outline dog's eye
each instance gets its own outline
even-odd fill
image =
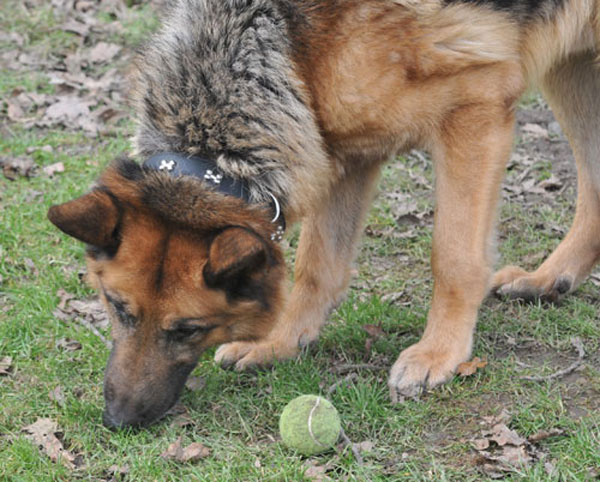
[[[214,328],[214,326],[198,325],[191,325],[179,325],[172,329],[167,331],[169,338],[174,341],[182,341],[191,338],[196,335],[205,334]]]
[[[137,318],[130,312],[127,304],[121,300],[116,297],[112,296],[105,292],[105,296],[107,300],[114,310],[121,323],[129,327],[134,327],[137,322]]]

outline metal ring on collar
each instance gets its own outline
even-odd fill
[[[267,193],[272,199],[275,205],[275,215],[271,222],[274,223],[279,219],[281,212],[281,210],[279,202],[275,196],[272,193],[268,192]]]

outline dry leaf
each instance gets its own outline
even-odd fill
[[[84,38],[88,36],[90,31],[90,25],[78,21],[74,19],[70,19],[62,25],[62,30],[67,32],[71,32],[76,34]]]
[[[355,443],[353,445],[355,449],[356,449],[360,452],[372,452],[375,446],[375,444],[371,441],[366,441]]]
[[[529,123],[522,126],[522,131],[535,137],[547,138],[549,137],[548,132],[546,129],[537,124]]]
[[[547,191],[556,191],[560,189],[563,185],[563,182],[557,177],[553,174],[549,178],[542,181],[538,183],[538,187],[539,187]]]
[[[80,350],[82,347],[81,343],[75,340],[67,338],[62,338],[56,342],[56,347],[62,349],[66,351],[73,351]]]
[[[161,454],[161,457],[183,463],[190,462],[194,462],[207,457],[210,455],[210,451],[207,447],[200,443],[195,442],[184,448],[181,446],[181,436],[176,441],[169,446],[166,451]]]
[[[495,442],[500,446],[508,445],[518,446],[524,444],[526,440],[518,435],[515,431],[510,429],[503,423],[499,423],[494,426],[491,431],[485,431],[484,435],[489,437],[489,439]]]
[[[103,42],[99,42],[90,50],[89,55],[89,60],[93,63],[103,63],[108,62],[111,60],[120,52],[121,48],[119,45],[110,43]]]
[[[43,170],[49,177],[53,177],[56,173],[61,173],[65,171],[65,168],[63,163],[62,162],[58,162],[53,164],[43,167]]]
[[[107,470],[107,472],[110,476],[114,476],[113,477],[118,475],[123,476],[128,474],[130,470],[128,465],[120,466],[115,464],[115,465],[110,466]]]
[[[91,325],[97,328],[104,329],[108,328],[110,321],[102,303],[98,297],[94,297],[82,300],[73,299],[75,296],[59,289],[56,293],[60,300],[56,310],[52,314],[63,321],[69,321],[74,318],[78,317],[82,318]]]
[[[475,449],[479,451],[485,450],[490,447],[490,442],[488,438],[484,438],[480,439],[476,439],[472,441],[472,444]]]
[[[60,98],[57,102],[49,106],[46,111],[44,118],[45,121],[52,123],[64,123],[67,125],[76,121],[80,117],[88,117],[90,112],[90,107],[94,103],[75,96],[65,96]]]
[[[63,448],[61,441],[55,435],[58,431],[58,426],[53,420],[46,418],[40,418],[34,423],[22,429],[29,434],[29,438],[35,442],[50,458],[54,462],[59,461],[72,470],[74,467],[75,456]]]
[[[49,398],[55,402],[61,407],[64,407],[66,402],[65,399],[64,393],[62,387],[59,385],[49,392]]]
[[[381,337],[385,335],[385,333],[380,325],[366,324],[362,326],[363,330],[366,331],[369,336],[373,338],[377,338]]]
[[[462,363],[458,365],[457,370],[457,374],[461,376],[461,377],[465,377],[470,376],[477,372],[478,369],[484,368],[487,364],[487,360],[483,359],[483,360],[478,357],[474,357],[471,361]]]
[[[539,431],[534,434],[530,435],[527,440],[532,443],[538,442],[547,438],[558,436],[564,434],[564,430],[555,428],[548,430],[543,430]]]
[[[9,373],[12,367],[12,357],[7,356],[5,357],[0,358],[0,376],[5,376],[11,374]]]
[[[204,377],[194,376],[192,376],[187,379],[185,385],[189,390],[196,391],[200,390],[204,388],[206,384],[206,381]]]
[[[27,157],[18,157],[13,159],[0,159],[0,164],[2,167],[3,173],[6,178],[10,180],[15,180],[19,177],[25,177],[30,178],[36,175],[37,166],[31,158]]]

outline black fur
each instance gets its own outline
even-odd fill
[[[538,14],[549,15],[564,5],[564,0],[445,0],[445,4],[462,3],[467,3],[488,6],[494,9],[504,11],[513,14],[519,18],[529,18],[537,16]]]

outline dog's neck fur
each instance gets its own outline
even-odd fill
[[[270,192],[283,202],[287,212],[293,219],[309,209],[309,205],[317,202],[333,176],[304,85],[296,73],[291,56],[286,20],[271,0],[180,0],[169,13],[163,27],[140,54],[134,76],[133,98],[139,121],[136,142],[137,154],[144,157],[163,151],[174,151],[192,155],[213,156],[220,170],[227,175],[244,180],[248,183],[252,202],[267,202]],[[296,185],[302,185],[302,198],[296,197]]]

